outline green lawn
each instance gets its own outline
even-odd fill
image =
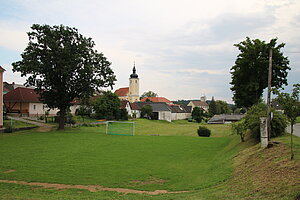
[[[233,177],[233,159],[241,149],[249,147],[250,143],[240,143],[239,136],[231,134],[230,125],[204,125],[212,130],[212,137],[208,138],[198,137],[196,131],[200,125],[182,120],[173,122],[153,121],[142,119],[136,121],[136,136],[105,135],[106,126],[68,128],[64,131],[40,132],[33,130],[0,135],[0,199],[119,199],[125,200],[130,199],[137,200],[141,199],[172,200],[188,199],[192,200],[211,199],[252,199],[258,197],[262,199],[276,199],[277,192],[272,198],[267,198],[270,190],[256,193],[247,189],[252,182],[237,183]],[[177,191],[190,191],[186,193],[152,195],[142,194],[128,194],[105,191],[91,192],[81,189],[67,189],[61,190],[8,183],[1,183],[1,180],[16,180],[30,182],[55,183],[74,185],[100,185],[104,187],[133,189],[148,191],[160,190]],[[289,145],[289,135],[287,134],[273,140]],[[252,177],[252,172],[248,171],[251,164],[246,166],[240,181],[244,180],[243,176]],[[295,153],[300,154],[300,138],[295,138]],[[239,191],[248,191],[248,193],[238,192],[234,189],[237,185],[242,187]],[[278,199],[288,199],[295,194],[291,193],[285,198],[278,195]],[[296,163],[299,159],[299,155],[295,155]],[[261,155],[260,150],[254,157]],[[292,187],[287,190],[295,192]],[[4,173],[10,170],[16,170],[9,173]]]
[[[151,135],[156,134],[163,135],[184,136],[198,136],[197,134],[197,130],[200,125],[199,123],[193,122],[187,122],[187,120],[178,120],[171,122],[163,121],[159,121],[143,119],[139,119],[137,120],[133,120],[133,122],[136,122],[136,134],[139,135]],[[228,124],[206,124],[204,125],[212,131],[212,133],[211,137],[218,137],[227,136],[231,134],[231,126]]]
[[[206,138],[194,137],[199,124],[182,121],[172,122],[150,121],[141,119],[136,121],[136,136],[121,136],[105,135],[105,126],[72,128],[60,132],[56,131],[42,133],[31,131],[26,131],[10,135],[4,134],[0,136],[0,180],[19,180],[31,182],[61,183],[66,184],[97,185],[114,188],[118,187],[152,191],[159,190],[179,191],[186,190],[191,191],[188,195],[192,195],[200,190],[204,192],[209,188],[215,187],[230,177],[232,170],[231,159],[237,151],[235,147],[238,143],[238,137],[230,135],[229,126],[225,125],[209,125],[214,137]],[[5,183],[0,183],[0,196],[14,199],[22,196],[28,198],[41,198],[46,193],[49,198],[78,198],[77,193],[71,190],[60,192],[47,189],[37,190],[34,195],[29,192],[31,187]],[[120,194],[113,192],[102,192],[92,193],[84,190],[82,198],[104,198],[122,199]],[[183,194],[156,195],[157,199],[175,197],[182,197]],[[126,198],[134,199],[147,198],[147,195],[128,194]],[[2,173],[8,170],[16,170],[10,173]],[[149,136],[149,134],[158,134],[161,136]],[[14,190],[18,191],[15,195],[11,195]]]

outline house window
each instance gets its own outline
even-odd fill
[[[36,110],[36,105],[33,105],[33,109]]]

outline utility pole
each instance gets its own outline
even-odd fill
[[[270,48],[269,55],[269,62],[268,79],[268,87],[267,104],[267,128],[268,140],[270,140],[271,132],[271,105],[270,101],[271,93],[271,89],[272,73],[272,48]]]

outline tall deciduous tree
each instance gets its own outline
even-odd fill
[[[293,90],[291,94],[282,92],[279,92],[279,90],[274,90],[274,93],[277,94],[277,99],[279,103],[282,107],[284,111],[284,113],[288,118],[291,124],[291,158],[292,160],[294,156],[293,151],[293,136],[292,138],[293,132],[293,126],[296,122],[296,118],[300,115],[300,105],[299,98],[300,88],[300,84],[294,84],[294,86]]]
[[[95,45],[91,38],[87,38],[80,34],[76,28],[71,28],[63,25],[57,26],[41,25],[35,24],[31,27],[32,31],[28,33],[29,39],[28,45],[22,54],[22,60],[12,64],[14,72],[21,72],[21,76],[28,76],[26,83],[27,86],[34,86],[41,97],[41,101],[46,104],[50,108],[58,108],[60,112],[59,129],[64,129],[64,123],[66,111],[72,105],[72,101],[76,98],[82,99],[91,95],[102,87],[112,87],[116,78],[110,66],[111,64],[103,54],[93,49]]]
[[[260,98],[262,97],[263,91],[267,86],[268,82],[269,51],[271,47],[273,51],[272,70],[272,87],[279,88],[287,84],[287,71],[290,70],[288,57],[283,56],[281,49],[286,44],[282,43],[277,45],[277,39],[272,39],[269,44],[258,39],[251,40],[247,36],[246,40],[234,45],[239,49],[240,53],[237,58],[234,65],[231,69],[232,79],[231,84],[234,86],[230,89],[233,91],[233,99],[238,107],[249,107],[259,102]]]

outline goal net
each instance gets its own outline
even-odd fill
[[[133,136],[134,134],[135,127],[135,123],[133,122],[122,122],[112,121],[108,121],[106,127],[106,134],[109,135],[120,135]]]

